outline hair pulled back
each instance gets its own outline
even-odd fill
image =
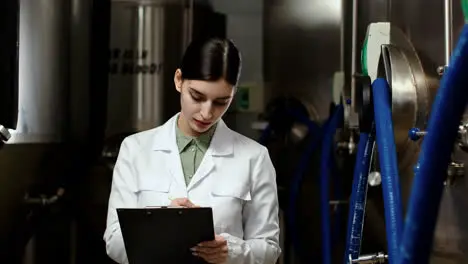
[[[182,74],[182,79],[209,81],[217,81],[223,79],[228,83],[234,86],[237,86],[241,70],[241,55],[237,48],[231,40],[219,38],[210,38],[206,39],[201,39],[192,41],[185,51],[180,67]]]

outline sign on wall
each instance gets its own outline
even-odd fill
[[[128,75],[145,74],[154,75],[160,74],[163,66],[162,62],[153,61],[149,61],[148,54],[148,50],[138,50],[115,48],[109,49],[109,56],[110,60],[109,65],[109,75]]]

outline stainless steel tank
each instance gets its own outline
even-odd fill
[[[160,0],[145,1],[113,0],[111,8],[111,22],[108,103],[107,127],[106,132],[107,136],[123,133],[129,133],[149,129],[162,124],[174,111],[173,105],[177,105],[178,101],[174,100],[173,75],[185,49],[191,39],[201,36],[193,29],[203,24],[203,31],[210,33],[212,25],[200,23],[204,18],[200,16],[203,11],[208,12],[204,20],[210,20],[215,12],[210,12],[210,7],[198,1],[188,0],[178,0],[174,1]],[[223,32],[214,32],[213,34],[223,34]]]
[[[68,37],[69,21],[69,16],[67,12],[57,12],[57,10],[69,10],[70,1],[52,0],[40,0],[36,1],[26,0],[20,0],[19,31],[19,93],[18,122],[16,133],[24,140],[31,142],[59,142],[64,140],[68,121],[67,117],[68,85],[68,60],[69,56],[68,49],[69,41]]]
[[[264,2],[264,71],[265,89],[269,91],[268,96],[289,95],[299,98],[308,106],[312,116],[317,119],[327,119],[329,108],[329,103],[332,99],[333,74],[344,69],[342,35],[343,6],[340,0],[320,1],[312,0],[273,0]]]
[[[39,230],[34,227],[37,223],[37,209],[41,207],[40,203],[34,203],[40,195],[51,196],[56,193],[58,188],[66,185],[77,171],[83,172],[88,164],[81,162],[78,168],[72,165],[75,155],[84,157],[88,155],[79,147],[86,148],[89,120],[89,88],[90,16],[92,2],[87,0],[18,0],[18,8],[9,12],[18,12],[18,38],[10,39],[2,38],[2,42],[14,41],[18,51],[18,74],[11,74],[10,79],[18,81],[18,96],[17,107],[11,111],[18,114],[17,123],[11,126],[12,138],[0,150],[0,184],[3,197],[0,202],[3,212],[0,218],[0,244],[2,248],[0,255],[5,262],[19,263],[31,234],[36,236],[37,244],[28,248],[30,253],[25,263],[44,262],[58,262],[63,263],[69,259],[69,219],[55,222],[63,212],[60,207],[51,214],[40,215],[39,220],[44,223]]]
[[[6,140],[9,134],[7,129],[10,128],[16,129],[18,100],[17,96],[18,90],[18,31],[19,1],[7,1],[2,9],[2,13],[0,16],[0,38],[3,40],[0,45],[0,126],[4,127],[0,133],[0,145],[2,140]]]
[[[111,15],[109,61],[109,77],[107,113],[106,138],[111,138],[106,147],[104,155],[110,157],[115,157],[120,140],[111,140],[113,138],[156,127],[164,122],[179,110],[179,98],[173,83],[174,74],[182,57],[184,50],[192,39],[205,36],[225,36],[225,16],[213,11],[209,3],[205,1],[183,0],[112,0],[111,5]]]
[[[169,6],[161,1],[155,1],[149,4],[126,1],[113,1],[111,11],[111,27],[109,76],[107,134],[110,135],[146,129],[154,125],[160,125],[163,121],[163,77],[164,71],[163,67],[165,42],[165,28],[170,26],[166,24]],[[178,19],[183,19],[184,6],[180,5],[174,5],[180,10]],[[183,26],[182,31],[188,28]]]

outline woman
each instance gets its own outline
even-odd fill
[[[104,235],[108,256],[120,263],[127,262],[122,236],[115,208],[129,208],[168,205],[190,207],[197,206],[212,207],[216,235],[214,241],[207,241],[192,248],[193,254],[210,263],[248,264],[253,263],[274,264],[280,254],[277,192],[275,171],[266,148],[251,140],[229,129],[221,118],[232,102],[240,74],[241,64],[240,53],[231,41],[222,39],[213,38],[206,40],[193,42],[186,50],[180,68],[175,71],[174,82],[176,90],[180,93],[181,111],[160,127],[129,136],[123,141],[114,171],[108,210],[107,227]]]

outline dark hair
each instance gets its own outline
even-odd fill
[[[231,85],[236,86],[239,79],[241,68],[241,57],[240,53],[232,41],[226,39],[216,38],[210,38],[192,41],[187,48],[183,57],[180,67],[183,79],[210,81],[216,81],[223,79]]]

